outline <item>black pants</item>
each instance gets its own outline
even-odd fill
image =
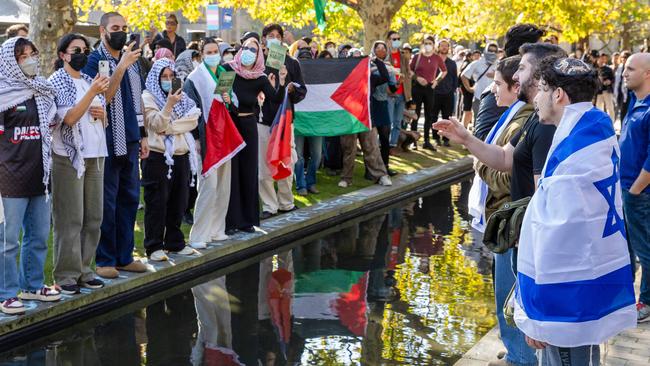
[[[416,82],[415,81],[413,88],[413,101],[416,105],[416,109],[417,119],[411,123],[411,131],[417,131],[417,127],[418,123],[421,113],[422,106],[424,107],[425,129],[425,134],[428,134],[426,127],[427,125],[431,126],[433,118],[434,95],[434,91],[430,85],[423,86]]]
[[[438,119],[438,117],[441,113],[443,119],[448,119],[452,116],[454,108],[454,92],[447,94],[435,94],[434,98],[432,123],[435,123]],[[424,136],[425,142],[429,142],[429,129],[431,129],[431,133],[432,137],[435,141],[440,142],[440,137],[436,129],[432,129],[431,124],[427,130],[427,126],[425,123],[425,129]],[[447,142],[448,140],[446,137],[442,139]]]
[[[231,161],[231,188],[230,201],[226,219],[226,230],[242,229],[254,226],[259,226],[259,212],[260,208],[259,204],[258,161],[258,141],[257,118],[256,115],[236,118],[235,117],[234,122],[247,146],[239,152]]]
[[[186,209],[189,195],[190,175],[190,169],[189,154],[174,156],[174,164],[172,168],[171,179],[167,178],[169,166],[165,162],[164,154],[151,151],[149,157],[144,161],[142,184],[144,188],[144,197],[145,205],[144,220],[145,232],[144,245],[147,256],[157,250],[165,249],[171,251],[181,251],[185,246],[184,236],[181,227],[182,217]]]
[[[385,126],[381,126],[377,127],[379,137],[380,147],[380,151],[382,159],[386,168],[388,168],[390,152],[390,144],[389,139],[390,141],[391,125],[387,125]]]

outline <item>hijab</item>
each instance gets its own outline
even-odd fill
[[[244,47],[240,48],[233,60],[227,63],[227,65],[230,65],[237,75],[245,79],[256,79],[260,77],[265,75],[265,61],[263,51],[260,43],[254,38],[250,38],[246,42],[252,39],[252,42],[254,42],[257,48],[257,56],[256,61],[251,69],[247,69],[241,62],[242,53],[244,52]]]

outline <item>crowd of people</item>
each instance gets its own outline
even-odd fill
[[[370,131],[337,137],[295,136],[293,142],[294,175],[275,182],[265,159],[272,124],[286,97],[290,107],[302,101],[308,93],[300,66],[305,59],[363,57],[363,49],[327,42],[323,48],[309,36],[291,41],[279,24],[268,24],[261,33],[247,31],[236,45],[212,37],[188,44],[176,31],[179,23],[173,14],[168,16],[164,33],[148,33],[140,46],[137,37],[128,38],[126,19],[117,13],[105,13],[100,20],[100,40],[93,48],[83,35],[67,34],[58,41],[56,71],[47,79],[39,74],[38,48],[27,36],[27,27],[14,26],[0,49],[0,190],[3,216],[0,239],[4,242],[0,286],[0,311],[16,315],[26,311],[22,300],[58,301],[62,294],[79,294],[81,288],[98,289],[121,271],[146,272],[146,265],[133,257],[135,222],[142,188],[144,192],[144,247],[150,261],[166,261],[168,253],[194,255],[213,241],[225,240],[238,231],[253,233],[263,219],[295,210],[293,184],[299,195],[318,194],[316,173],[323,163],[329,174],[340,174],[339,187],[350,187],[359,142],[366,169],[366,178],[384,186],[391,186],[390,156],[418,146],[422,130],[424,149],[434,150],[462,143],[476,158],[476,175],[468,203],[476,240],[480,241],[494,213],[505,204],[532,197],[521,230],[521,242],[494,256],[495,291],[500,333],[508,354],[491,365],[528,365],[538,363],[534,348],[542,349],[547,364],[557,364],[564,358],[598,363],[598,343],[635,322],[650,321],[650,228],[647,223],[650,195],[650,54],[622,51],[613,57],[594,51],[585,56],[580,48],[570,55],[557,45],[557,37],[544,38],[545,31],[531,24],[518,24],[508,29],[503,47],[488,41],[483,51],[467,49],[447,39],[425,36],[418,48],[402,42],[400,33],[388,30],[386,39],[374,42],[370,51]],[[205,170],[205,161],[213,159],[210,119],[215,115],[227,121],[242,140],[228,159]],[[594,306],[588,293],[570,308],[540,283],[558,284],[558,291],[567,291],[574,281],[594,281],[607,294]],[[44,267],[51,224],[54,232],[54,287],[44,285]],[[280,71],[266,66],[269,46],[286,44],[288,54]],[[516,326],[506,322],[503,310],[515,282],[520,287],[514,303]],[[637,255],[642,267],[641,296],[635,306],[632,284]],[[223,72],[236,73],[231,91],[214,92]],[[183,219],[193,224],[188,241],[181,230]],[[618,118],[622,121],[619,141],[613,125]],[[581,257],[586,269],[566,260]],[[563,329],[548,324],[564,318]],[[598,215],[604,203],[606,220]],[[573,208],[566,202],[582,198]]]

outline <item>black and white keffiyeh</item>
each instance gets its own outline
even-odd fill
[[[109,111],[111,118],[112,129],[114,145],[114,152],[116,156],[123,156],[127,154],[125,126],[122,91],[120,86],[110,103]],[[139,66],[135,63],[129,67],[127,72],[124,77],[128,78],[130,84],[132,101],[137,115],[139,125],[143,127],[143,113],[141,97],[142,93],[142,87]],[[102,60],[107,60],[109,63],[110,75],[113,75],[117,67],[118,62],[106,48],[103,42],[101,42],[98,50]]]
[[[175,73],[175,63],[171,60],[164,58],[154,63],[147,77],[145,85],[146,89],[153,97],[159,109],[163,109],[167,100],[167,94],[162,89],[160,85],[160,76],[167,67]],[[172,122],[177,119],[192,114],[199,114],[201,113],[192,99],[188,97],[186,93],[182,91],[182,97],[180,101],[175,104],[172,110],[171,117]],[[193,187],[195,183],[195,177],[198,171],[198,158],[194,138],[189,131],[183,135],[189,148],[190,158],[190,164],[192,175],[191,186]],[[174,143],[174,135],[167,135],[164,140],[165,142],[165,152],[166,164],[169,166],[167,178],[171,180],[172,166],[174,165],[173,154],[175,150]]]
[[[79,122],[73,126],[65,125],[62,120],[57,117],[55,120],[58,126],[54,133],[60,133],[61,140],[73,166],[77,172],[77,177],[81,178],[85,171],[85,164],[83,156],[83,152],[84,148],[82,131]],[[77,97],[77,92],[76,87],[72,78],[62,67],[49,77],[49,81],[55,89],[55,100],[58,108],[71,108],[76,105]],[[81,72],[81,78],[90,85],[93,80],[91,77]],[[103,95],[98,95],[103,107],[105,107],[105,100]]]
[[[44,77],[38,76],[30,78],[26,76],[20,68],[15,57],[15,44],[21,37],[15,37],[9,39],[2,44],[0,51],[0,112],[4,112],[34,97],[37,105],[39,120],[39,127],[41,135],[43,170],[44,168],[43,183],[46,188],[45,194],[48,195],[49,178],[51,163],[51,134],[50,129],[56,113],[55,94],[54,88]]]

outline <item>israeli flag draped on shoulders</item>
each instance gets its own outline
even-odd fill
[[[482,233],[485,231],[487,220],[485,216],[485,209],[488,192],[488,186],[480,177],[476,172],[468,197],[468,211],[473,218],[471,224],[473,228]],[[495,144],[497,140],[501,135],[510,122],[518,112],[525,104],[523,101],[516,101],[503,113],[497,122],[492,128],[488,134],[485,141],[488,144]]]
[[[537,189],[527,209],[521,231],[518,255],[518,285],[515,304],[515,320],[518,327],[529,337],[560,347],[571,347],[600,344],[623,330],[636,326],[635,295],[622,209],[619,162],[620,152],[610,118],[603,112],[593,107],[591,103],[578,103],[567,106],[557,130]]]

